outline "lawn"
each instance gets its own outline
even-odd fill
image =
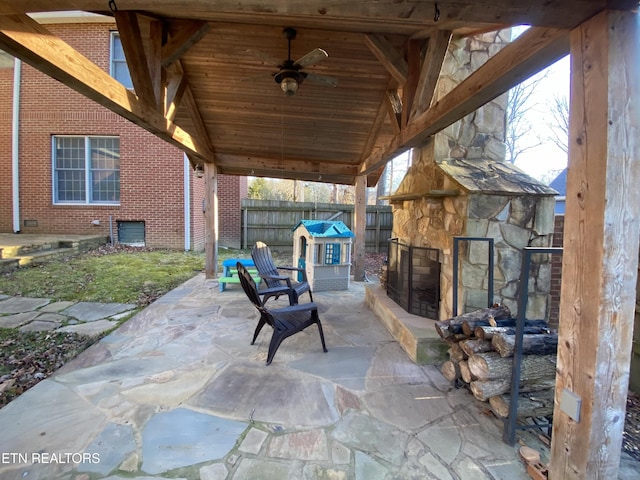
[[[78,301],[116,303],[134,303],[144,307],[160,296],[174,288],[203,270],[204,262],[204,253],[125,248],[103,247],[80,255],[53,260],[40,265],[20,269],[0,276],[0,293],[13,296],[17,295],[38,298],[49,298],[55,301]]]
[[[188,252],[105,246],[79,255],[55,259],[43,264],[22,268],[0,276],[0,294],[25,297],[48,298],[54,301],[75,301],[137,304],[141,308],[204,270],[205,254]],[[43,379],[97,341],[101,337],[87,337],[71,333],[49,332],[24,332],[14,328],[0,328],[0,408]],[[250,256],[248,252],[226,250],[220,252],[220,262],[226,258]]]

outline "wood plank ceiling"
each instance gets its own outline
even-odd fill
[[[359,175],[366,175],[370,186],[375,184],[386,162],[402,151],[422,141],[568,52],[567,31],[605,8],[633,9],[638,2],[623,0],[520,1],[516,0],[464,1],[417,1],[335,2],[324,0],[225,0],[208,3],[196,0],[151,1],[147,0],[32,0],[28,2],[0,0],[0,47],[185,150],[193,163],[213,162],[222,174],[265,176],[349,184]],[[115,16],[135,86],[135,95],[95,69],[84,57],[67,50],[26,13],[78,10]],[[431,100],[449,38],[526,23],[538,27],[506,53],[502,52],[463,85],[435,104]],[[291,43],[291,59],[296,59],[319,46],[330,56],[303,71],[336,79],[336,88],[306,80],[294,96],[285,96],[272,76],[278,69],[263,58],[287,59],[287,41],[283,34],[284,27],[295,27],[298,36]]]

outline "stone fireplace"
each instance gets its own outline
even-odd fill
[[[496,98],[430,138],[412,151],[412,165],[398,189],[389,198],[393,208],[393,237],[410,248],[424,247],[438,250],[440,267],[439,282],[439,309],[433,320],[450,318],[453,314],[453,237],[475,237],[492,238],[494,242],[494,285],[491,301],[508,305],[514,317],[517,313],[522,250],[526,246],[551,247],[554,228],[554,191],[505,161],[507,153],[505,120],[507,116],[507,94]],[[368,289],[366,301],[411,357],[418,363],[441,362],[446,347],[436,333],[432,321],[406,312],[380,289]],[[475,36],[452,39],[441,72],[433,101],[437,101],[510,41],[510,30],[501,30]],[[462,313],[488,306],[488,241],[460,241],[458,277],[457,313]],[[550,300],[551,265],[549,255],[533,255],[528,287],[529,296],[526,315],[530,319],[547,317]]]
[[[554,191],[533,179],[510,164],[483,158],[478,159],[450,158],[439,161],[432,160],[419,150],[413,165],[398,191],[391,199],[394,209],[394,236],[406,245],[440,250],[440,309],[436,319],[444,319],[453,316],[453,237],[488,237],[494,240],[495,256],[493,302],[506,304],[515,316],[517,312],[518,294],[523,246],[551,247],[554,224]],[[488,306],[488,242],[459,242],[458,283],[458,314]],[[527,318],[546,318],[549,306],[551,266],[547,255],[536,255],[532,261]]]

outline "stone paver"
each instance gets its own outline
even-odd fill
[[[502,443],[501,422],[486,414],[486,406],[477,402],[467,390],[452,388],[436,367],[414,364],[364,303],[364,285],[353,281],[349,291],[315,293],[329,352],[322,353],[315,328],[284,340],[271,366],[264,365],[271,331],[265,327],[254,346],[249,344],[258,315],[239,288],[220,293],[215,282],[198,275],[150,305],[57,372],[0,410],[0,443],[3,451],[25,453],[17,461],[0,463],[0,480],[177,479],[224,480],[290,480],[463,479],[517,480],[529,478],[515,448]],[[48,320],[59,331],[97,332],[117,324],[109,318],[130,314],[129,306],[96,307],[102,318],[90,312],[94,306],[21,299],[19,311],[11,301],[0,315],[0,326],[34,328]],[[59,464],[32,461],[30,454],[78,453],[88,460]],[[619,480],[638,479],[639,463],[624,457]],[[520,436],[531,444],[537,436],[523,432]],[[531,445],[549,455],[541,443]]]
[[[30,311],[25,311],[27,312],[17,313],[12,315],[0,316],[0,327],[5,328],[15,328],[27,324],[36,318],[39,314],[38,312]]]
[[[21,331],[28,332],[45,331],[49,331],[54,330],[60,327],[60,323],[56,322],[44,321],[36,320],[20,327],[19,330]]]
[[[89,323],[82,323],[64,326],[57,330],[61,332],[76,333],[80,335],[92,336],[96,336],[112,329],[117,326],[117,323],[104,319],[101,320],[93,321]]]
[[[178,408],[172,411],[159,413],[149,419],[142,432],[142,471],[152,474],[162,473],[178,468],[197,464],[213,460],[219,460],[227,454],[235,444],[238,438],[248,426],[244,423],[212,416],[182,408]]]
[[[78,319],[85,322],[91,322],[120,314],[127,311],[133,310],[137,307],[132,304],[106,303],[87,302],[79,302],[63,310],[61,313]]]
[[[12,314],[33,311],[48,304],[50,301],[49,299],[39,298],[15,297],[10,297],[0,302],[0,314]]]
[[[48,304],[38,309],[42,312],[53,313],[57,313],[70,307],[76,303],[72,301],[57,301]]]

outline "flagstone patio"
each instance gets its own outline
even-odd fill
[[[50,479],[83,480],[105,478],[235,480],[332,479],[336,480],[417,479],[529,479],[516,449],[501,441],[501,424],[465,390],[452,388],[435,366],[415,365],[364,302],[365,284],[352,282],[348,291],[315,293],[329,351],[323,354],[317,329],[311,328],[284,341],[270,366],[265,365],[270,331],[265,328],[254,345],[249,345],[258,314],[236,284],[220,293],[217,282],[199,275],[159,299],[57,372],[0,410],[0,479]],[[620,478],[634,478],[636,463],[622,466]],[[529,444],[534,435],[522,433]]]

